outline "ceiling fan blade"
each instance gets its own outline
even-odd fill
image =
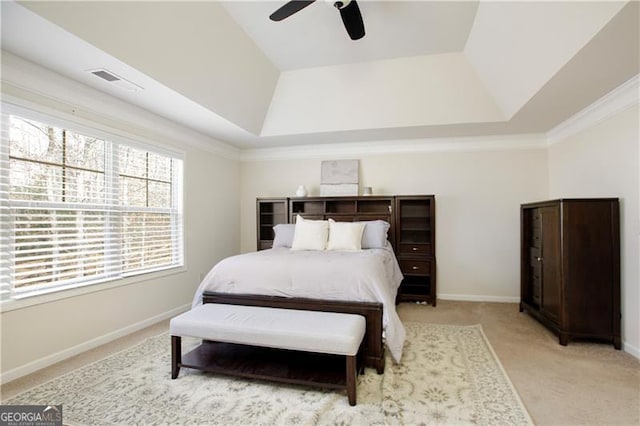
[[[345,27],[349,35],[352,40],[357,40],[365,36],[365,32],[364,25],[361,13],[356,1],[357,0],[352,0],[349,4],[340,10],[341,17]]]
[[[269,16],[272,21],[280,21],[294,14],[313,3],[316,0],[292,0],[285,4]]]

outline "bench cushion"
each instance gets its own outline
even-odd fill
[[[322,353],[341,355],[356,355],[365,333],[365,318],[359,315],[338,313],[261,307],[207,303],[196,307],[170,320],[170,334],[174,336],[190,336],[213,341]]]

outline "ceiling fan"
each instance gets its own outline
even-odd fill
[[[365,31],[361,13],[356,0],[324,0],[331,4],[340,11],[340,14],[346,30],[352,40],[357,40],[365,36]],[[316,0],[291,0],[270,15],[271,21],[280,21],[298,12],[313,3]]]

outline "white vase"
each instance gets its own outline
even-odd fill
[[[308,192],[305,186],[304,185],[300,185],[297,189],[296,192],[296,196],[301,197],[306,197],[308,194]]]

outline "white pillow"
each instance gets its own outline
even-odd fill
[[[299,215],[297,215],[294,236],[291,248],[293,250],[325,250],[327,244],[329,229],[329,223],[326,221],[322,221],[306,220]]]
[[[365,224],[361,222],[337,222],[329,218],[329,238],[327,248],[329,250],[358,251],[362,250],[361,243]]]

